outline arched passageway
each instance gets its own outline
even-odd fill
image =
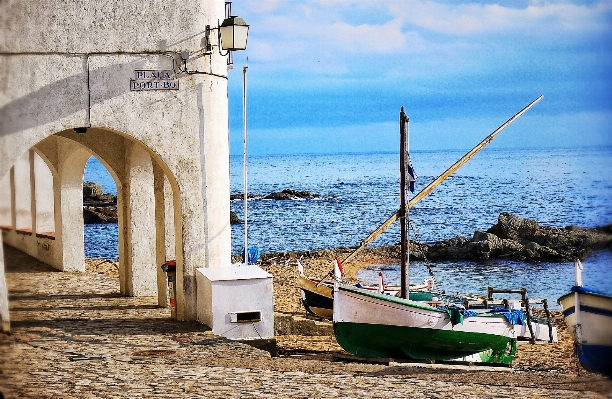
[[[85,271],[85,258],[82,189],[85,165],[93,155],[108,171],[116,186],[118,217],[118,254],[120,294],[132,296],[157,296],[159,305],[166,306],[166,277],[160,267],[167,259],[176,259],[182,252],[182,243],[174,232],[181,229],[181,218],[175,218],[175,204],[182,203],[175,179],[161,160],[153,155],[143,144],[127,136],[108,129],[91,129],[87,134],[79,134],[73,131],[60,132],[36,144],[11,169],[9,182],[2,180],[0,203],[0,225],[4,231],[4,242],[60,270]]]
[[[122,295],[159,295],[164,302],[165,277],[159,266],[168,258],[176,258],[176,317],[180,320],[197,320],[199,307],[197,269],[231,268],[231,230],[229,222],[229,149],[228,140],[227,55],[218,51],[203,52],[203,41],[211,40],[206,47],[220,45],[217,35],[208,35],[203,27],[216,25],[224,19],[225,3],[217,0],[190,0],[176,3],[172,8],[138,7],[126,2],[111,2],[107,13],[93,7],[63,9],[22,0],[0,3],[0,9],[11,21],[34,20],[44,22],[28,25],[29,29],[4,29],[3,51],[0,55],[2,82],[0,96],[0,180],[2,203],[11,202],[10,212],[0,209],[0,223],[11,230],[2,230],[2,239],[60,270],[84,270],[82,203],[83,167],[93,154],[110,172],[117,185],[118,207],[118,252],[120,260],[120,286]],[[41,189],[42,185],[15,168],[25,153],[28,165],[31,153],[37,153],[53,177],[53,202],[46,202],[53,210],[53,237],[39,237],[49,229],[38,222],[45,219],[39,206],[41,202],[28,186]],[[160,90],[140,90],[132,82],[148,78],[142,71],[158,71],[149,77],[171,80],[173,88],[166,90],[162,82]],[[3,331],[9,318],[3,258],[0,253],[0,319]],[[230,302],[236,297],[235,291],[213,300],[201,299],[210,308]],[[137,14],[144,11],[147,18],[120,19],[126,23],[116,24],[117,16]]]

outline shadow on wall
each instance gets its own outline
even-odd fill
[[[0,108],[0,119],[3,123],[0,135],[7,136],[12,134],[56,121],[74,114],[80,111],[87,111],[87,107],[124,94],[130,91],[130,81],[133,77],[135,69],[147,69],[146,65],[152,61],[151,56],[144,57],[134,55],[135,60],[129,63],[115,64],[95,69],[91,69],[92,60],[99,56],[109,59],[110,55],[98,56],[72,56],[66,55],[67,58],[74,58],[82,62],[82,73],[61,79],[19,98],[12,101]],[[166,69],[173,69],[172,62],[169,57],[159,55],[157,64]],[[103,85],[99,82],[107,82],[111,75],[115,81],[124,79],[124,84]],[[88,86],[99,95],[90,97]],[[57,101],[62,98],[68,99],[71,101]],[[74,97],[80,100],[73,101]],[[22,73],[27,74],[27,70]],[[35,119],[31,115],[36,115]]]

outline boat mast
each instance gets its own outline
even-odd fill
[[[412,198],[408,204],[408,208],[412,208],[417,203],[430,193],[440,184],[453,173],[472,158],[475,154],[481,150],[491,142],[493,138],[516,120],[544,97],[541,95],[508,120],[494,131],[443,173],[439,176],[431,183]],[[392,215],[367,237],[361,242],[360,246],[351,252],[342,262],[343,264],[347,263],[369,244],[379,236],[400,217],[400,212],[398,211]]]
[[[399,212],[401,236],[401,298],[408,299],[408,249],[406,199],[406,163],[407,141],[407,124],[409,120],[408,116],[405,113],[403,105],[400,112],[400,207]]]

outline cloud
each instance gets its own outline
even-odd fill
[[[542,32],[581,31],[595,31],[609,28],[607,19],[604,15],[612,10],[612,5],[609,1],[595,4],[591,6],[566,2],[543,2],[531,5],[521,9],[497,4],[481,4],[475,3],[445,4],[436,2],[411,0],[403,2],[390,2],[389,7],[393,14],[409,25],[434,32],[452,35],[470,35],[478,33],[485,33],[507,31],[519,32],[526,28],[533,33],[533,27],[540,27]]]
[[[401,29],[401,21],[395,20],[391,22],[383,25],[368,25],[364,24],[357,26],[353,26],[343,22],[332,25],[327,36],[330,41],[334,43],[336,48],[348,52],[356,53],[360,52],[377,53],[389,53],[406,49],[406,38]]]
[[[612,1],[570,1],[524,0],[492,4],[495,0],[460,2],[449,0],[426,1],[414,0],[325,0],[257,1],[235,0],[232,8],[251,25],[248,51],[234,54],[236,64],[241,65],[241,57],[249,55],[249,85],[252,98],[250,124],[255,129],[280,129],[266,144],[280,148],[286,128],[315,128],[333,135],[304,136],[305,130],[288,132],[304,141],[336,143],[334,137],[348,138],[348,131],[339,127],[395,120],[398,106],[409,105],[416,122],[438,121],[463,115],[470,119],[505,117],[507,111],[544,93],[546,100],[533,111],[550,117],[538,121],[550,123],[550,132],[563,131],[564,135],[556,136],[552,133],[542,142],[553,143],[555,136],[564,139],[570,136],[561,125],[571,120],[567,115],[579,116],[589,142],[600,143],[612,137],[602,117],[588,112],[601,112],[607,115],[612,108],[612,44]],[[230,78],[230,105],[238,104],[241,91],[240,79]],[[463,144],[453,138],[443,145]],[[242,115],[235,109],[231,115]]]
[[[279,0],[252,0],[248,2],[247,7],[254,12],[259,14],[273,12],[278,6]]]

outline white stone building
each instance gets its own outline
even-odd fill
[[[219,54],[217,29],[208,36],[213,49],[207,53],[206,25],[216,28],[226,15],[225,3],[218,0],[194,0],[172,1],[154,0],[97,2],[88,0],[6,0],[0,2],[0,204],[1,242],[11,245],[62,271],[84,271],[84,254],[82,202],[83,173],[86,162],[93,155],[106,166],[118,186],[120,293],[132,296],[158,295],[160,305],[166,305],[166,277],[160,267],[167,259],[177,259],[176,315],[179,320],[196,320],[198,312],[196,268],[229,267],[231,253],[228,126],[227,57]],[[10,328],[3,256],[0,244],[0,319],[3,331]]]

